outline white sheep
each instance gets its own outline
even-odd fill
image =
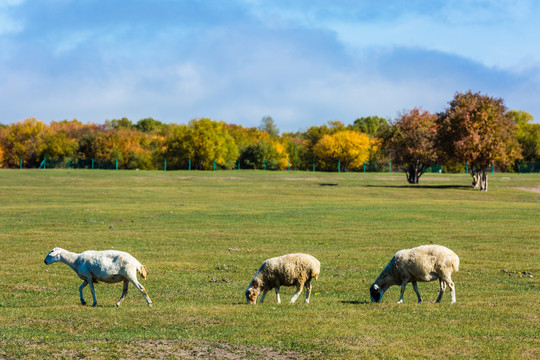
[[[129,282],[139,289],[145,298],[150,307],[152,303],[145,289],[137,280],[137,271],[145,280],[147,273],[146,267],[143,265],[131,255],[125,252],[112,250],[102,251],[87,251],[77,254],[58,247],[52,250],[46,257],[44,261],[46,265],[57,262],[61,262],[72,268],[83,281],[82,285],[79,287],[80,295],[80,300],[82,305],[86,305],[83,295],[83,290],[86,285],[89,285],[93,298],[93,302],[92,306],[96,306],[97,302],[93,284],[99,281],[110,283],[115,283],[123,281],[123,292],[121,297],[115,305],[119,307],[127,294]]]
[[[415,248],[402,250],[398,251],[390,261],[370,288],[371,298],[371,302],[380,302],[384,293],[390,287],[394,285],[401,285],[401,291],[400,298],[398,303],[402,303],[405,289],[407,283],[411,282],[418,298],[418,303],[423,302],[418,290],[417,282],[427,282],[439,279],[440,285],[440,291],[436,301],[438,304],[441,300],[447,285],[449,286],[451,293],[451,304],[456,302],[454,283],[451,278],[452,273],[458,271],[459,265],[459,258],[453,251],[443,246],[437,245],[424,245]]]
[[[277,299],[277,304],[281,303],[279,292],[280,286],[297,286],[297,291],[291,299],[290,304],[295,303],[305,284],[306,290],[306,294],[305,303],[309,303],[311,292],[311,280],[318,278],[320,271],[320,262],[313,256],[306,254],[296,253],[298,254],[289,254],[269,259],[263,262],[251,281],[245,293],[247,302],[251,304],[255,304],[258,295],[263,292],[260,302],[262,304],[268,291],[275,288]]]

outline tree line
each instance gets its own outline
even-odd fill
[[[468,91],[464,93],[458,93],[443,112],[433,113],[417,108],[402,112],[395,120],[372,116],[359,118],[347,125],[339,121],[332,121],[320,126],[311,126],[306,130],[281,134],[270,116],[262,118],[260,127],[246,127],[205,118],[192,119],[188,124],[166,124],[152,118],[142,119],[135,123],[126,118],[108,120],[103,124],[84,124],[76,120],[55,121],[46,124],[33,118],[0,127],[0,167],[9,168],[20,167],[22,158],[25,167],[38,167],[43,158],[54,159],[93,159],[117,161],[122,169],[162,169],[166,159],[168,169],[186,169],[189,165],[192,169],[209,170],[216,166],[226,169],[239,167],[243,169],[286,169],[336,171],[361,171],[367,163],[389,161],[403,169],[410,183],[416,184],[423,173],[433,164],[443,164],[447,172],[463,172],[465,165],[470,169],[474,185],[479,185],[482,190],[487,190],[487,170],[494,165],[509,171],[514,170],[518,161],[535,162],[539,160],[540,146],[540,125],[533,123],[533,117],[525,111],[507,110],[502,99]]]

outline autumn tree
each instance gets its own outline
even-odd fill
[[[0,140],[0,145],[3,149],[3,153],[4,163],[6,167],[19,167],[21,157],[24,160],[25,164],[34,167],[38,166],[42,159],[42,153],[45,148],[44,140],[43,139],[45,124],[33,118],[29,118],[22,121],[10,125],[3,131]]]
[[[207,118],[192,119],[187,126],[180,126],[175,129],[167,139],[165,143],[165,156],[167,160],[179,165],[191,158],[193,169],[208,170],[213,169],[213,162],[215,161],[217,165],[227,168],[233,168],[238,155],[238,149],[232,137],[225,129],[225,123],[214,121]]]
[[[516,126],[509,115],[502,99],[469,92],[463,93],[457,93],[454,98],[449,104],[450,106],[437,118],[438,128],[437,141],[442,154],[448,159],[452,159],[469,164],[473,181],[473,187],[479,187],[483,191],[487,191],[488,185],[488,171],[493,164],[500,166],[506,166],[514,162],[520,155],[519,145],[516,139]]]
[[[437,159],[436,138],[436,115],[421,109],[415,108],[400,115],[398,119],[388,127],[383,136],[383,146],[390,159],[398,166],[403,167],[406,173],[407,181],[411,184],[418,184],[419,178],[423,175],[427,168],[433,164]]]
[[[336,167],[339,161],[344,171],[356,170],[362,167],[364,162],[368,160],[372,144],[370,138],[365,134],[354,131],[345,130],[329,135],[324,135],[314,147],[314,154],[320,161],[324,169],[329,170]]]

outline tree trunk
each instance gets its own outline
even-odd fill
[[[485,169],[483,169],[481,173],[480,186],[480,190],[482,191],[486,191],[487,193],[488,187],[488,179],[487,170]]]
[[[473,178],[472,187],[475,189],[479,187],[480,181],[480,172],[478,168],[473,164],[471,166],[471,175]]]
[[[407,181],[411,184],[418,184],[420,175],[418,162],[415,164],[411,164],[407,167],[406,171]]]
[[[471,165],[471,176],[473,177],[473,181],[472,185],[474,189],[478,188],[482,191],[487,191],[488,187],[488,167],[481,167],[473,165]]]

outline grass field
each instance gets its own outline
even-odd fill
[[[425,174],[419,186],[407,186],[404,174],[381,174],[239,171],[199,172],[167,172],[64,170],[0,170],[0,358],[99,358],[250,358],[265,359],[423,358],[540,359],[540,175],[495,174],[491,177],[487,194],[471,189],[469,175]],[[438,293],[438,282],[418,284],[425,303],[417,304],[412,286],[408,286],[403,304],[397,304],[399,287],[390,288],[379,305],[369,303],[369,286],[397,250],[432,243],[448,246],[460,256],[460,271],[454,275],[458,303],[450,305],[449,290],[440,304],[432,304]],[[82,283],[71,269],[61,263],[47,266],[42,262],[49,251],[56,246],[73,251],[116,249],[129,252],[149,268],[148,280],[142,281],[154,303],[151,309],[133,286],[121,308],[113,307],[121,294],[121,284],[96,284],[97,308],[79,305],[78,287]],[[262,305],[246,306],[244,292],[256,269],[265,259],[291,252],[308,252],[322,262],[320,279],[314,282],[311,304],[286,305],[295,289],[281,288],[282,305],[276,305],[273,291]],[[87,286],[84,297],[91,303],[91,295]]]

